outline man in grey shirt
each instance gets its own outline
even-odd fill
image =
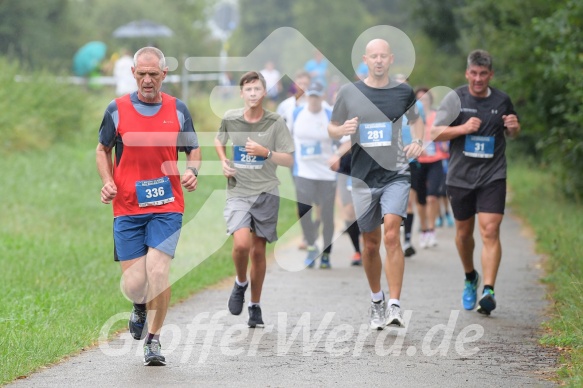
[[[264,109],[262,104],[266,93],[266,81],[259,72],[252,71],[244,74],[240,81],[241,96],[245,104],[245,108],[226,112],[215,141],[215,147],[223,168],[223,173],[228,180],[227,199],[224,214],[227,225],[227,233],[233,235],[233,248],[232,253],[237,275],[228,304],[229,310],[233,315],[238,315],[242,312],[245,291],[248,287],[247,270],[249,259],[251,260],[251,299],[249,305],[249,327],[255,327],[263,324],[260,300],[266,269],[266,243],[277,240],[276,230],[279,206],[278,179],[276,175],[277,165],[291,167],[293,163],[294,142],[282,118],[278,115]],[[229,138],[232,142],[232,160],[228,159],[226,146]]]
[[[419,117],[413,90],[409,85],[389,80],[389,68],[393,61],[393,55],[388,42],[381,39],[374,39],[367,44],[363,58],[369,69],[368,77],[363,80],[343,86],[339,91],[328,130],[331,137],[338,139],[346,135],[351,135],[352,149],[351,174],[352,178],[352,196],[358,224],[363,236],[364,246],[362,260],[371,292],[370,328],[381,329],[387,325],[404,326],[400,305],[400,296],[404,272],[404,257],[400,242],[400,225],[406,214],[410,185],[409,158],[418,157],[422,150],[423,124]],[[384,294],[381,288],[382,263],[379,249],[384,240],[387,253],[385,268],[389,290],[388,312]],[[403,115],[407,116],[413,131],[413,142],[404,147],[401,134]],[[380,231],[383,224],[384,232]]]
[[[468,55],[465,75],[469,84],[460,87],[446,95],[439,108],[432,132],[435,141],[450,141],[450,160],[446,183],[456,225],[456,244],[466,276],[462,300],[463,307],[467,310],[473,310],[478,302],[477,312],[488,315],[496,308],[494,286],[501,259],[500,228],[504,213],[506,190],[506,180],[505,135],[512,137],[517,136],[521,128],[511,100],[505,93],[488,85],[494,74],[492,67],[492,57],[484,50],[475,50]],[[474,270],[473,257],[474,241],[473,236],[476,212],[483,244],[482,256],[482,267],[484,278],[484,286],[481,298],[477,302],[477,290],[480,284],[480,275]]]

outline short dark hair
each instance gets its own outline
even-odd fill
[[[253,71],[249,71],[242,76],[239,82],[240,89],[242,90],[243,86],[244,85],[251,82],[258,80],[260,80],[265,90],[266,88],[266,83],[265,79],[261,73],[259,72]]]
[[[419,87],[415,90],[415,95],[419,94],[420,92],[423,93],[424,96],[426,93],[430,101],[430,105],[434,104],[433,103],[433,96],[429,89],[427,87],[423,86]]]
[[[467,69],[471,66],[480,66],[486,67],[490,70],[492,70],[492,57],[488,52],[484,50],[479,49],[477,50],[471,51],[467,58]]]

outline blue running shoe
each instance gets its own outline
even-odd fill
[[[449,213],[446,214],[446,218],[447,226],[449,227],[453,227],[455,224],[454,220],[451,214]]]
[[[315,262],[318,256],[319,256],[317,246],[313,245],[314,246],[308,246],[307,249],[307,256],[305,260],[304,261],[304,265],[305,265],[309,268],[313,268],[315,264]]]
[[[134,303],[132,311],[128,322],[129,330],[132,336],[136,340],[140,340],[145,338],[148,333],[147,330],[147,321],[146,323],[147,315],[147,310],[145,309],[145,305],[138,305]]]
[[[462,304],[464,309],[469,310],[474,310],[477,300],[477,290],[480,284],[480,276],[476,271],[476,277],[473,281],[465,280],[465,282],[462,299]]]
[[[144,366],[165,366],[166,362],[165,358],[161,353],[161,346],[158,340],[153,340],[149,343],[144,343]]]
[[[443,226],[443,218],[440,216],[436,218],[435,223],[435,227],[439,227],[438,228]]]
[[[477,312],[486,315],[490,315],[491,311],[493,311],[496,307],[496,303],[494,293],[494,291],[490,289],[485,289],[482,296],[478,303],[478,307]]]
[[[330,261],[329,254],[325,253],[321,256],[320,263],[320,268],[323,269],[330,269],[331,267]]]

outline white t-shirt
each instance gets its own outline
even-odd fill
[[[277,96],[279,92],[277,88],[277,84],[281,78],[281,74],[278,70],[274,69],[270,70],[264,69],[259,72],[264,76],[266,83],[267,96]]]
[[[284,120],[288,128],[291,132],[291,124],[293,120],[293,113],[297,107],[304,106],[307,102],[307,97],[304,93],[297,101],[294,95],[286,99],[279,104],[275,112],[280,115]],[[331,110],[332,108],[330,104],[324,100],[322,102],[322,108]]]
[[[293,121],[292,126],[292,130],[295,148],[295,156],[294,175],[307,179],[331,181],[336,181],[337,172],[331,170],[328,161],[333,155],[333,141],[329,136],[327,128],[330,121],[331,113],[330,109],[323,109],[317,113],[312,113],[304,105],[301,109]]]
[[[131,70],[133,66],[133,57],[127,56],[123,56],[116,61],[114,66],[113,73],[116,83],[116,95],[121,96],[135,91],[138,89],[136,81]]]

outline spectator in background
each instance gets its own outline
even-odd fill
[[[115,61],[113,72],[113,77],[115,78],[116,88],[116,95],[121,96],[136,91],[137,89],[136,81],[133,74],[134,60],[127,49],[122,49],[120,58]]]
[[[305,104],[306,100],[304,93],[307,89],[310,83],[310,75],[304,71],[299,71],[295,76],[292,85],[294,85],[295,93],[280,103],[276,109],[276,113],[283,117],[289,130],[291,125],[293,112],[296,108]]]
[[[273,61],[267,61],[264,68],[260,72],[263,76],[266,82],[267,93],[266,96],[269,101],[269,105],[274,105],[278,100],[280,93],[282,89],[281,78],[281,74],[275,67]],[[268,109],[274,111],[275,106]]]
[[[328,62],[320,51],[316,50],[314,54],[314,58],[306,62],[304,66],[304,70],[309,73],[312,81],[321,83],[326,89],[327,85]]]
[[[360,63],[356,70],[356,80],[362,80],[368,76],[368,67],[364,61]]]

